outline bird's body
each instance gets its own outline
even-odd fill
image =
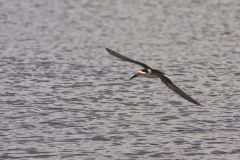
[[[143,63],[138,61],[136,61],[118,53],[110,49],[106,48],[106,51],[110,53],[110,54],[119,58],[125,61],[126,61],[137,64],[143,67],[144,69],[138,71],[134,76],[129,79],[132,79],[141,76],[147,77],[150,78],[160,78],[163,83],[170,89],[183,98],[194,104],[198,105],[202,105],[188,95],[176,85],[175,85],[165,73],[159,70],[154,69]]]
[[[137,72],[140,72],[142,76],[150,78],[159,78],[156,71],[154,73],[154,70],[148,69],[143,69],[143,71],[141,70]]]

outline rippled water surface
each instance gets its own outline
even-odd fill
[[[141,0],[137,1],[109,0],[94,1],[88,0],[43,0],[39,1],[29,0],[22,1],[16,0],[0,0],[0,135],[0,159],[39,159],[90,160],[107,159],[130,160],[139,159],[168,160],[172,159],[185,160],[202,159],[207,160],[220,159],[239,160],[240,156],[240,17],[240,1],[234,0],[214,0],[210,1],[190,0]],[[156,79],[141,78],[133,80],[128,80],[140,67],[120,60],[110,55],[105,51],[105,47],[118,51],[132,58],[140,60],[157,69],[161,69],[173,78],[175,82],[189,94],[199,101],[204,106],[195,106],[176,95]]]

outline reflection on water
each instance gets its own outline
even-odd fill
[[[238,11],[240,3],[234,0],[226,2],[214,1],[209,2],[195,1],[157,1],[151,0],[131,1],[127,2],[106,0],[102,1],[8,1],[0,0],[0,88],[0,114],[0,137],[1,159],[122,159],[238,159],[240,152],[240,110],[239,106],[240,76],[239,20]],[[157,80],[145,79],[128,80],[139,67],[119,60],[105,52],[105,47],[120,51],[124,54],[147,63],[155,68],[161,68],[172,77],[177,84],[205,106],[200,107],[193,105],[175,95]]]

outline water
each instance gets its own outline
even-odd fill
[[[217,159],[224,159],[238,160],[240,156],[240,45],[240,21],[239,12],[240,2],[235,0],[223,1],[207,1],[189,0],[169,1],[146,0],[132,1],[115,1],[107,0],[97,1],[83,0],[79,1],[75,0],[64,1],[0,0],[0,107],[0,159],[42,159],[46,160],[59,159],[73,160],[116,159],[122,160],[145,159],[177,159],[181,160],[204,159],[208,160]],[[117,59],[106,52],[105,46],[128,56],[142,61],[155,68],[164,70],[182,88],[204,106],[195,106],[174,94],[156,79],[142,79],[128,80],[140,67]]]

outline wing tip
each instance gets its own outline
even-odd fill
[[[189,101],[196,105],[200,106],[204,106],[202,104],[193,99],[195,101]]]
[[[110,53],[113,52],[111,49],[107,48],[105,48],[106,51]]]
[[[112,55],[116,56],[117,53],[114,51],[108,48],[105,48],[108,53]]]
[[[199,106],[203,106],[203,105],[197,102],[198,103],[193,103]]]
[[[189,96],[188,98],[184,98],[183,96],[183,98],[194,104],[199,106],[203,106],[203,105],[195,100]]]

